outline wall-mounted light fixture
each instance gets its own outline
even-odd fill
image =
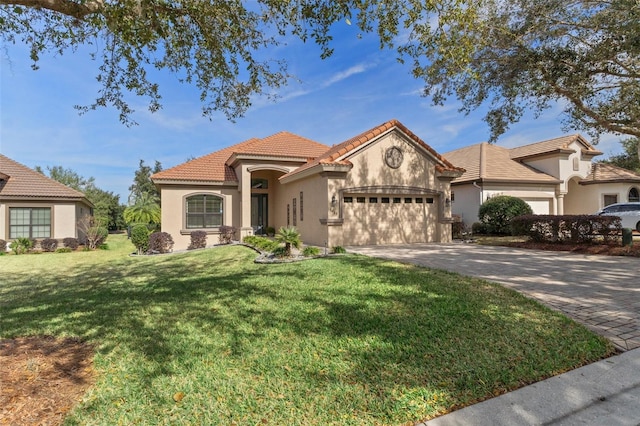
[[[336,194],[332,195],[330,206],[331,212],[335,213],[337,204],[337,200],[335,195]]]
[[[450,207],[451,203],[451,199],[447,197],[445,200],[445,205],[446,207]]]

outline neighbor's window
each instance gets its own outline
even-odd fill
[[[390,203],[390,198],[388,197],[383,197],[382,196],[381,201],[383,204],[387,204]]]
[[[376,203],[378,202],[378,198],[376,197],[370,197],[369,199],[369,203]]]
[[[413,198],[408,197],[404,198],[404,203],[412,203],[412,199]]]
[[[349,196],[345,197],[344,197],[343,201],[345,202],[343,203],[352,203],[353,201],[353,197]]]
[[[416,197],[415,202],[419,204],[423,203],[423,198],[420,197]]]
[[[213,195],[195,195],[190,197],[186,198],[186,228],[211,228],[223,226],[223,221],[222,217],[223,211],[223,198]]]
[[[628,201],[631,202],[639,202],[640,200],[640,194],[637,188],[633,187],[629,190],[628,197]]]
[[[365,203],[365,197],[357,197],[356,199],[357,203]]]
[[[401,202],[401,198],[399,197],[394,197],[393,199],[393,203],[399,203]]]
[[[51,238],[51,208],[10,208],[10,233],[9,237],[12,239],[24,237],[31,238]]]
[[[617,194],[606,194],[603,196],[604,200],[604,206],[608,206],[608,205],[617,203],[618,202],[618,198]]]

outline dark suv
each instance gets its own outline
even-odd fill
[[[617,216],[621,218],[623,228],[631,228],[640,232],[640,202],[629,202],[625,203],[618,203],[609,205],[597,212],[597,214],[602,215]]]

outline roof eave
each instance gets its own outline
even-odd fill
[[[238,186],[238,180],[228,180],[224,181],[218,180],[209,180],[179,179],[159,179],[155,178],[157,179],[153,179],[154,184],[159,185],[191,185],[204,186],[202,185],[211,186]]]
[[[340,173],[345,173],[345,174],[351,170],[353,166],[352,164],[321,163],[320,163],[299,172],[294,171],[288,174],[281,176],[278,180],[283,184],[290,183],[317,174],[329,172]]]
[[[235,167],[239,162],[248,160],[259,161],[266,161],[296,163],[300,163],[305,164],[309,159],[309,157],[290,156],[263,155],[259,154],[233,153],[227,160],[225,164],[231,167]]]

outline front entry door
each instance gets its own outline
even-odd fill
[[[268,225],[268,194],[251,194],[251,225],[256,235],[261,235],[266,233],[266,228]]]

